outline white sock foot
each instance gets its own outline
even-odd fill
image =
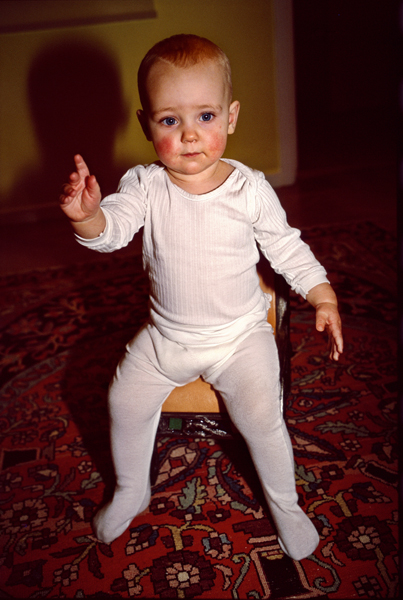
[[[285,554],[294,560],[300,561],[313,553],[319,544],[320,540],[317,530],[312,522],[301,509],[301,511],[305,518],[304,522],[302,524],[300,518],[298,523],[293,530],[289,527],[287,527],[287,531],[282,533],[282,538],[278,534],[278,541],[281,548]]]
[[[149,486],[143,501],[137,509],[135,507],[135,501],[132,490],[116,489],[113,499],[100,510],[96,514],[92,523],[94,532],[97,538],[101,541],[108,544],[117,538],[127,529],[134,518],[148,507],[151,496],[151,490]]]

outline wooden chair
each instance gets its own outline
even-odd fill
[[[157,436],[166,435],[230,438],[237,434],[230,420],[221,397],[211,386],[200,378],[196,381],[181,387],[175,388],[163,404]],[[266,260],[262,258],[258,265],[258,272],[261,286],[264,292],[271,294],[272,300],[268,316],[268,321],[272,326],[274,331],[280,359],[280,402],[283,409],[285,399],[290,389],[290,357],[291,353],[289,335],[289,287],[284,278],[273,271]],[[158,455],[156,442],[151,469],[151,482],[155,483],[158,473]]]

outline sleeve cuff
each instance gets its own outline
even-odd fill
[[[87,239],[89,238],[84,238],[75,233],[75,238],[78,243],[86,247],[91,248],[96,248],[100,245],[104,245],[110,227],[109,224],[109,220],[107,216],[103,210],[106,220],[105,229],[95,238]]]
[[[311,289],[320,284],[325,283],[330,283],[328,279],[324,273],[317,273],[310,276],[307,280],[303,282],[303,287],[300,285],[296,286],[295,291],[299,294],[305,299]]]

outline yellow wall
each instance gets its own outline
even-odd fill
[[[137,68],[143,55],[157,41],[174,33],[188,32],[208,37],[217,43],[229,56],[233,72],[234,97],[242,103],[237,131],[230,139],[226,154],[268,174],[279,170],[279,147],[275,103],[273,1],[266,0],[154,0],[157,18],[58,29],[2,34],[0,40],[0,212],[50,205],[57,201],[60,185],[72,167],[71,152],[86,152],[90,165],[104,183],[104,188],[114,187],[124,169],[139,162],[149,162],[155,159],[153,148],[144,138],[136,118],[136,111],[139,105],[136,83]],[[60,82],[50,66],[59,54],[59,74],[72,55],[76,61],[68,80]],[[31,76],[31,97],[26,89]],[[63,91],[54,92],[53,87],[62,85]],[[115,98],[108,98],[106,88],[112,92]],[[74,131],[76,121],[80,126],[80,132]],[[77,119],[68,119],[75,110]],[[81,115],[80,104],[87,106]]]

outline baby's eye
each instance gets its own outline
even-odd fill
[[[200,118],[200,120],[204,122],[208,122],[212,120],[214,116],[212,113],[203,113]]]
[[[168,126],[172,126],[176,124],[177,122],[175,118],[173,117],[167,117],[163,119],[162,118],[162,123]]]

